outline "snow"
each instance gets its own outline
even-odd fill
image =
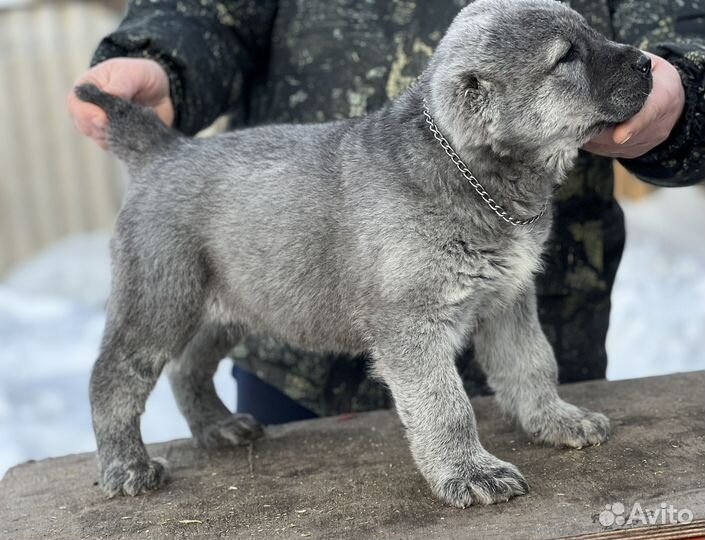
[[[16,269],[0,285],[0,473],[20,461],[95,450],[87,392],[90,370],[96,356],[105,319],[103,308],[109,291],[108,234],[96,233],[67,238]],[[627,245],[615,286],[608,346],[609,358],[608,379],[623,379],[705,368],[705,220],[705,191],[701,187],[658,191],[645,202],[624,204],[628,233]],[[166,380],[162,377],[148,402],[141,426],[145,441],[154,442],[189,436],[188,428],[177,409]],[[230,362],[222,362],[216,376],[216,388],[226,404],[234,404],[236,386],[230,374]]]
[[[698,187],[659,190],[642,202],[631,202],[622,204],[627,220],[627,242],[614,287],[612,298],[613,303],[607,345],[609,360],[607,378],[613,380],[705,369],[705,226],[705,189]]]

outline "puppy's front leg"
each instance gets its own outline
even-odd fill
[[[604,415],[577,407],[562,400],[557,393],[557,365],[553,351],[540,325],[537,312],[535,291],[532,286],[511,308],[489,320],[484,321],[475,337],[475,350],[477,359],[487,374],[489,384],[496,393],[496,398],[501,408],[517,420],[527,434],[537,441],[556,446],[566,446],[576,448],[599,444],[607,440],[610,429],[609,420]]]
[[[474,413],[455,366],[455,354],[460,343],[459,334],[445,322],[426,321],[406,326],[395,331],[394,336],[375,347],[376,371],[390,388],[403,424],[406,428],[413,456],[419,468],[437,496],[446,502],[459,507],[505,501],[514,496],[525,494],[528,490],[527,482],[514,465],[500,460],[485,450],[479,440]]]

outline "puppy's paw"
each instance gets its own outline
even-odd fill
[[[206,448],[214,448],[226,446],[236,446],[244,444],[257,439],[264,435],[264,431],[260,423],[248,414],[234,414],[209,426],[194,436],[199,446]]]
[[[168,479],[168,463],[162,458],[157,458],[144,462],[133,462],[128,464],[120,463],[113,463],[104,470],[101,476],[101,486],[110,498],[119,495],[135,496],[146,491],[159,489]]]
[[[487,505],[507,501],[513,497],[526,494],[529,490],[529,485],[523,476],[514,465],[500,460],[488,454],[483,459],[464,467],[468,472],[446,480],[436,486],[434,490],[440,499],[447,503],[457,507],[464,508],[478,504]]]
[[[533,417],[526,431],[535,441],[552,446],[567,447],[579,449],[588,446],[596,446],[608,440],[610,432],[610,421],[605,415],[580,408],[562,401],[547,409],[545,413]]]

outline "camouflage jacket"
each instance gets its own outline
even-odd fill
[[[161,63],[169,74],[177,128],[188,134],[196,133],[221,115],[228,114],[234,127],[280,122],[318,122],[357,116],[376,109],[408,87],[417,77],[448,25],[468,0],[130,0],[127,14],[117,31],[103,39],[92,62],[118,56],[149,57]],[[557,355],[562,382],[604,377],[606,366],[605,341],[610,311],[610,293],[623,248],[625,234],[622,213],[613,196],[612,160],[582,154],[555,202],[555,225],[546,253],[546,270],[537,280],[541,321]],[[570,5],[584,15],[591,26],[611,38],[662,55],[678,68],[687,95],[684,114],[668,140],[638,160],[623,161],[625,166],[643,179],[662,185],[687,185],[705,179],[705,0],[674,3],[666,0],[573,0]],[[236,361],[320,415],[388,406],[390,400],[382,386],[366,377],[366,359],[315,355],[263,338],[248,338],[233,351]],[[484,380],[469,350],[458,359],[458,366],[470,394],[486,391]]]

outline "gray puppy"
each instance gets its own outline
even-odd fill
[[[453,505],[489,504],[527,493],[528,484],[516,467],[490,454],[480,443],[473,411],[455,366],[455,356],[471,338],[499,405],[537,442],[578,448],[606,441],[610,427],[607,417],[566,403],[557,395],[557,363],[537,318],[534,279],[551,222],[550,198],[583,143],[606,126],[626,120],[641,108],[651,88],[650,60],[635,48],[611,42],[591,29],[579,14],[553,0],[478,0],[459,13],[415,87],[384,108],[364,118],[326,124],[267,126],[194,141],[163,126],[152,113],[86,85],[76,89],[80,98],[107,110],[111,148],[128,166],[133,178],[117,221],[112,247],[113,283],[103,344],[91,378],[90,393],[103,489],[109,494],[135,494],[160,487],[166,477],[165,461],[149,458],[140,436],[139,417],[162,368],[171,361],[170,379],[177,401],[197,441],[206,446],[243,443],[262,434],[251,416],[230,413],[217,396],[211,379],[218,362],[245,332],[270,334],[313,351],[371,352],[374,372],[391,390],[417,465],[438,497]]]

